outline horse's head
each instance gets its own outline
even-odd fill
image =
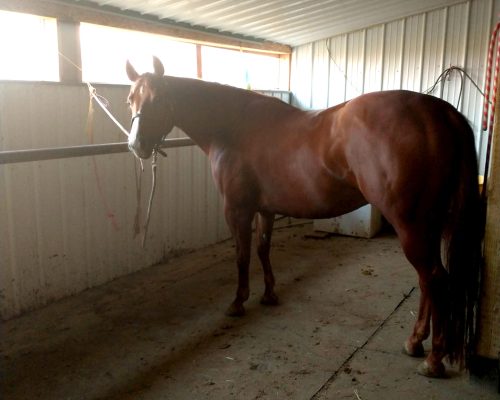
[[[163,139],[173,129],[173,124],[172,105],[168,97],[166,80],[164,78],[164,68],[159,58],[153,57],[154,73],[145,73],[141,75],[137,73],[133,66],[127,61],[126,68],[127,74],[132,83],[128,99],[128,103],[132,113],[132,117],[130,133],[128,141],[128,145],[131,151],[137,156],[145,159],[150,157],[154,149],[158,147]]]

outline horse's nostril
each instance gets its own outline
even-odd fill
[[[140,141],[133,141],[135,142],[130,142],[128,145],[129,150],[136,156],[143,159],[147,159],[151,156],[152,150],[147,149],[147,146],[142,145]]]

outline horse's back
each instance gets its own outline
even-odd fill
[[[346,104],[342,110],[341,125],[345,138],[344,149],[346,160],[360,190],[368,201],[378,207],[389,219],[402,218],[424,218],[435,212],[434,208],[447,201],[447,184],[451,177],[459,142],[470,132],[466,121],[449,103],[434,97],[406,91],[389,91],[364,95]]]
[[[468,133],[465,120],[451,105],[437,98],[407,91],[387,91],[364,95],[338,106],[319,112],[305,112],[280,104],[276,105],[259,98],[253,112],[247,114],[248,122],[241,125],[239,139],[234,146],[227,143],[210,155],[215,178],[227,201],[236,206],[299,217],[316,218],[333,217],[352,210],[368,202],[376,206],[392,222],[399,218],[416,217],[430,213],[446,194],[446,183],[451,176],[457,145],[457,137]]]

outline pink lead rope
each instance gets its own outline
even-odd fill
[[[488,54],[486,74],[485,88],[483,108],[482,129],[484,131],[488,131],[488,137],[484,173],[483,189],[481,194],[484,200],[486,198],[487,190],[487,185],[491,144],[492,140],[495,109],[498,77],[500,66],[500,37],[498,34],[500,30],[500,22],[498,22],[495,27],[492,34],[489,45]],[[492,72],[493,54],[496,43],[496,53],[495,70],[493,86],[493,92],[491,92],[491,78]]]
[[[500,37],[496,38],[500,29],[500,21],[493,31],[489,44],[486,74],[483,109],[482,130],[485,131],[488,129],[488,111],[490,111],[490,125],[492,125],[493,120],[495,96],[496,94],[497,79],[499,70]],[[490,101],[491,89],[491,81],[493,56],[496,41],[497,47],[495,69],[493,93],[493,101]]]

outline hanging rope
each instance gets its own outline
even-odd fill
[[[142,174],[144,170],[142,160],[138,163],[137,158],[135,158],[134,167],[134,171],[136,190],[136,202],[137,200],[136,212],[134,220],[133,235],[134,239],[140,233],[141,229],[141,224],[140,220],[141,214],[141,201],[142,179]],[[137,168],[139,163],[139,170]]]
[[[109,103],[105,98],[97,94],[97,92],[95,88],[88,82],[86,82],[89,92],[91,99],[93,98],[101,108],[115,124],[128,138],[129,134],[129,133],[112,114],[108,109]]]
[[[152,156],[152,160],[151,164],[152,170],[152,184],[151,189],[146,216],[146,219],[143,228],[142,247],[144,249],[147,236],[147,234],[150,218],[153,200],[155,192],[156,186],[156,182],[157,160],[157,152],[158,151],[154,150]]]
[[[137,203],[136,214],[134,220],[133,232],[135,237],[140,233],[141,229],[140,217],[142,213],[141,208],[142,178],[142,174],[144,171],[143,160],[136,157],[136,163],[134,164],[134,168],[136,187],[136,195]],[[151,164],[152,170],[152,184],[144,226],[142,226],[143,235],[141,245],[144,249],[150,220],[152,205],[156,188],[157,158],[157,154],[159,153],[166,157],[166,153],[161,150],[159,146],[153,151]],[[87,82],[90,96],[90,102],[91,106],[93,98],[97,103],[108,116],[128,138],[129,133],[111,113],[108,109],[109,102],[103,97],[97,94],[96,90],[91,84]],[[113,217],[114,222],[114,213],[108,212],[108,217]],[[137,169],[137,160],[139,160],[140,167],[138,172]],[[98,185],[100,192],[101,190],[100,181],[98,178]],[[104,202],[107,208],[107,203],[104,198]],[[91,114],[89,111],[89,116],[93,114],[93,108]],[[117,226],[116,222],[113,223]]]
[[[93,99],[117,127],[128,137],[129,133],[113,115],[108,108],[110,103],[107,99],[97,93],[96,89],[89,82],[85,82],[87,85],[89,93],[89,105],[86,128],[90,143],[93,143],[93,120],[94,114]],[[144,171],[143,159],[136,157],[134,167],[137,205],[133,228],[134,238],[140,233],[141,229],[140,217],[142,213],[141,208],[142,178],[142,174]],[[166,153],[157,146],[153,153],[152,164],[152,184],[145,222],[142,228],[143,229],[142,248],[144,248],[146,240],[153,200],[156,187],[157,155],[159,153],[166,157]],[[99,195],[106,211],[106,215],[110,220],[115,230],[120,230],[115,215],[112,211],[105,197],[101,182],[95,157],[92,157],[93,163],[93,168]],[[70,59],[60,52],[58,54],[77,69],[82,72],[82,68],[76,64]],[[139,171],[137,168],[137,162],[139,162]]]
[[[463,93],[463,89],[465,84],[465,78],[468,78],[472,84],[479,92],[484,98],[485,94],[469,74],[461,67],[455,66],[451,66],[445,69],[439,76],[434,83],[430,88],[423,92],[425,94],[430,94],[434,92],[437,86],[441,84],[441,93],[443,89],[444,82],[451,79],[451,75],[455,72],[459,73],[461,77],[461,83],[457,103],[456,108],[459,109],[459,108]]]
[[[346,71],[343,70],[338,64],[333,56],[331,52],[331,38],[330,38],[325,42],[326,50],[330,59],[333,63],[337,70],[343,75],[345,83],[347,83],[354,89],[356,93],[361,94],[364,92],[358,88],[349,78]]]
[[[494,84],[493,97],[495,97],[499,65],[500,37],[497,38],[500,27],[500,21],[495,27],[492,33],[489,44],[487,61],[484,98],[483,107],[482,130],[485,131],[488,129],[488,125],[492,125],[492,121],[494,112],[494,104],[490,101],[491,93],[491,83],[494,49],[496,43],[497,47],[494,80]],[[490,115],[490,119],[488,121],[488,115]]]
[[[92,156],[91,160],[92,160],[93,171],[99,196],[105,210],[106,216],[110,221],[115,231],[119,231],[119,225],[116,218],[115,214],[108,203],[106,196],[104,192],[95,156]],[[86,129],[88,138],[90,143],[93,144],[94,142],[93,125],[94,109],[93,104],[92,97],[90,97],[86,124]]]
[[[450,79],[453,72],[458,72],[461,76],[461,84],[456,108],[458,109],[461,101],[465,79],[468,78],[473,85],[484,98],[483,108],[482,131],[487,130],[489,128],[484,171],[483,186],[481,194],[483,201],[486,197],[487,179],[489,166],[489,162],[491,147],[491,142],[494,114],[495,95],[490,100],[491,94],[491,88],[489,84],[486,85],[484,93],[472,78],[462,67],[452,66],[443,71],[439,76],[434,84],[423,93],[428,94],[432,94],[441,83],[441,92],[445,81]],[[500,55],[500,45],[497,49],[495,80],[494,88],[493,92],[496,93],[496,82],[498,74]],[[491,78],[492,57],[489,57],[488,62],[489,67],[487,70],[487,82],[490,82]],[[496,29],[500,26],[500,23],[495,30],[493,35],[497,35],[500,30]],[[489,125],[488,122],[488,115],[489,107],[492,107],[492,111],[489,115]],[[496,41],[492,40],[490,43],[490,47]],[[499,46],[500,44],[500,37],[499,39]]]
[[[500,37],[498,34],[500,31],[500,22],[498,22],[495,27],[492,33],[489,45],[487,63],[485,87],[485,98],[483,104],[483,109],[482,130],[487,132],[488,137],[487,142],[483,188],[482,196],[484,200],[487,195],[487,184],[489,172],[490,156],[492,143],[494,119],[495,117],[495,109],[498,79],[500,64]],[[493,77],[493,91],[491,91],[491,81],[493,66],[493,57],[495,46],[496,44],[496,54],[495,69]]]

